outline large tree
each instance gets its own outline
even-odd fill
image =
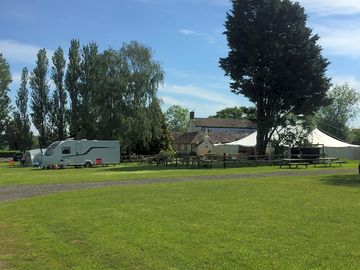
[[[52,58],[53,65],[51,77],[55,84],[55,88],[51,102],[51,106],[52,116],[51,116],[53,124],[53,135],[55,140],[61,140],[65,139],[67,134],[66,125],[66,113],[67,95],[65,91],[64,82],[64,78],[66,62],[64,56],[63,50],[59,47],[55,52]]]
[[[17,109],[13,115],[12,128],[9,129],[14,131],[12,134],[8,134],[9,138],[8,142],[13,141],[10,149],[16,149],[24,151],[31,148],[32,144],[32,133],[30,130],[31,123],[28,111],[28,102],[29,92],[27,87],[28,81],[28,70],[25,66],[22,71],[21,76],[21,84],[19,89],[17,92],[16,101],[16,105]]]
[[[1,138],[2,136],[3,138],[8,118],[9,112],[11,108],[10,103],[10,99],[8,95],[9,89],[9,85],[12,81],[10,71],[9,65],[6,60],[0,52],[0,148],[5,146],[1,144],[5,141]]]
[[[70,110],[68,116],[69,127],[69,131],[70,137],[77,138],[80,130],[80,126],[79,121],[80,117],[79,108],[79,93],[80,83],[79,83],[81,72],[81,63],[80,48],[80,44],[79,40],[73,39],[71,42],[68,54],[69,60],[65,77],[65,86],[70,98]]]
[[[337,85],[331,89],[328,93],[328,98],[332,101],[329,105],[321,108],[316,115],[315,120],[318,127],[323,130],[334,136],[343,140],[347,140],[347,138],[350,134],[349,121],[354,119],[358,113],[359,107],[360,95],[355,89],[350,87],[347,83],[343,85]]]
[[[79,109],[79,124],[80,128],[79,132],[78,137],[86,139],[96,139],[96,122],[97,112],[98,107],[96,103],[96,95],[102,90],[98,87],[100,79],[104,79],[98,77],[98,67],[99,59],[98,46],[95,42],[91,42],[87,45],[83,46],[81,53],[82,57],[80,78],[79,97],[78,103]]]
[[[35,126],[39,133],[39,143],[41,148],[47,147],[50,142],[49,133],[49,129],[48,125],[49,119],[50,102],[49,93],[49,84],[47,79],[48,69],[48,60],[45,48],[38,51],[37,57],[36,66],[32,72],[30,79],[30,86],[32,90],[31,97],[31,108],[34,113],[31,114],[34,126]]]
[[[179,105],[171,105],[165,112],[165,118],[170,130],[175,131],[185,131],[188,127],[190,119],[189,112],[188,108],[184,108]]]
[[[124,124],[121,131],[123,140],[128,149],[129,152],[138,149],[137,145],[147,146],[151,140],[152,136],[150,121],[151,117],[148,112],[149,103],[150,105],[156,97],[158,86],[163,82],[164,76],[164,72],[160,64],[153,59],[153,54],[151,49],[135,41],[133,41],[128,44],[124,44],[120,50],[119,53],[124,62],[124,67],[128,75],[126,90],[123,97],[125,108],[123,111],[124,115]]]
[[[303,9],[299,3],[286,0],[232,0],[232,11],[227,14],[227,19],[225,25],[229,51],[228,56],[220,59],[220,65],[232,80],[230,87],[235,94],[241,94],[245,96],[256,105],[257,132],[257,154],[263,154],[270,139],[277,126],[282,125],[290,112],[307,115],[312,114],[322,105],[326,102],[325,94],[329,87],[329,80],[325,74],[329,62],[321,56],[321,47],[317,44],[318,36],[312,34],[312,30],[306,26],[306,16]]]

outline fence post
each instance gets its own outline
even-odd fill
[[[226,153],[224,153],[223,156],[223,167],[225,170],[226,166]]]

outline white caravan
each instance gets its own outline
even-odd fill
[[[114,164],[120,163],[120,146],[118,141],[83,140],[78,140],[69,139],[62,141],[57,141],[51,144],[46,150],[42,158],[42,168],[50,168],[56,166],[64,167],[65,166],[77,166],[92,167],[93,165]]]

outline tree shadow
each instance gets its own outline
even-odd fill
[[[105,169],[109,171],[120,172],[127,172],[146,171],[150,171],[154,170],[158,171],[175,170],[183,170],[194,169],[197,167],[193,167],[189,166],[188,167],[180,165],[179,166],[171,165],[158,165],[160,166],[154,165],[140,165],[136,166],[132,166],[116,167],[109,167]]]
[[[320,180],[322,182],[325,184],[337,186],[356,187],[360,187],[360,176],[359,174],[356,174],[352,175],[332,175]]]

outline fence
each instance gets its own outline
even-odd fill
[[[269,165],[271,166],[276,165],[280,165],[283,155],[255,155],[233,154],[215,155],[217,154],[205,154],[203,155],[194,156],[190,155],[186,155],[169,157],[158,155],[141,155],[121,156],[121,163],[128,162],[135,162],[141,165],[171,166],[180,166],[198,168],[208,168],[219,167],[226,168],[231,167],[254,166]]]

